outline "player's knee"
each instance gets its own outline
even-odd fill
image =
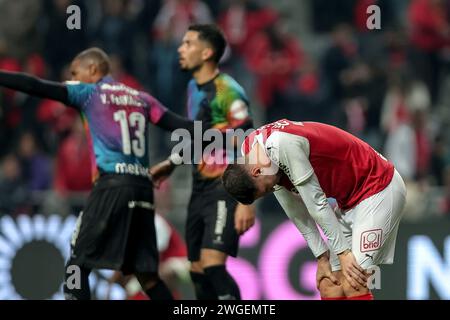
[[[208,249],[203,249],[201,253],[201,257],[200,261],[202,269],[205,269],[211,266],[221,265],[225,265],[227,257],[227,254],[219,251],[218,250]]]
[[[326,278],[325,278],[320,281],[319,286],[319,291],[322,298],[329,298],[340,297],[344,296],[344,292],[342,288],[342,286],[334,284],[330,279]]]
[[[337,286],[329,280],[330,279],[325,278],[321,280],[319,284],[319,290],[323,297],[323,294],[326,294],[333,289],[334,286]]]
[[[354,287],[352,286],[348,280],[344,278],[342,282],[342,287],[344,291],[345,295],[347,295],[356,291]]]
[[[364,294],[370,291],[364,286],[358,283],[357,284],[356,288],[351,285],[346,279],[344,279],[340,282],[342,283],[342,288],[344,292],[345,296],[349,297],[352,296]]]

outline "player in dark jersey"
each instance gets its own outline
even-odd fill
[[[77,109],[80,113],[86,128],[91,155],[94,186],[83,212],[80,215],[71,242],[71,256],[66,267],[66,280],[64,288],[67,299],[90,299],[90,291],[88,277],[92,268],[121,270],[126,274],[134,273],[144,290],[151,299],[172,299],[171,295],[165,284],[158,278],[158,253],[156,245],[153,204],[153,191],[148,169],[149,164],[147,142],[149,122],[167,130],[174,130],[178,128],[193,130],[193,122],[171,113],[149,94],[137,91],[118,82],[109,76],[110,67],[108,56],[101,49],[91,48],[76,56],[71,65],[72,81],[64,83],[51,82],[20,73],[0,72],[0,85],[14,90],[18,90],[34,96],[56,100]],[[79,270],[79,279],[71,277]]]
[[[225,192],[220,179],[226,165],[224,159],[231,153],[225,148],[208,153],[204,147],[199,163],[193,162],[193,184],[186,225],[186,241],[188,249],[188,257],[191,262],[191,276],[198,299],[240,299],[239,288],[225,267],[227,256],[237,256],[239,236],[253,225],[255,216],[253,207],[240,204]],[[242,87],[230,76],[219,71],[218,64],[225,50],[226,42],[220,30],[215,25],[193,25],[188,30],[178,51],[180,56],[180,65],[183,70],[191,72],[193,77],[188,86],[188,113],[190,119],[202,121],[203,130],[213,128],[224,132],[228,129],[250,129],[253,125],[249,113],[249,101]],[[155,183],[168,176],[176,165],[168,159],[150,170]]]

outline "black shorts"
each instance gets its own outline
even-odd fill
[[[147,272],[157,272],[159,255],[157,249],[156,234],[154,220],[153,195],[152,184],[148,179],[126,175],[105,175],[98,180],[89,197],[84,211],[80,213],[71,243],[71,257],[69,263],[91,269],[106,269],[121,270],[124,274]]]
[[[221,184],[202,192],[193,191],[188,208],[188,214],[186,224],[186,239],[189,261],[200,261],[200,249],[214,249],[225,253],[230,256],[236,257],[238,251],[239,237],[235,229],[234,221],[235,211],[238,203],[225,190]]]

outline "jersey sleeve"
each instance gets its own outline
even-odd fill
[[[307,209],[310,215],[317,223],[323,231],[327,238],[331,249],[336,255],[350,248],[350,244],[345,237],[335,214],[330,205],[326,196],[319,183],[317,176],[314,173],[307,181],[300,185],[295,186]]]
[[[75,81],[66,81],[65,84],[67,88],[68,94],[68,99],[69,105],[78,109],[83,109],[91,98],[96,89],[97,84],[83,83]]]
[[[230,127],[235,128],[242,126],[242,125],[250,120],[250,116],[249,107],[246,101],[243,100],[239,98],[237,98],[230,103],[226,116],[228,122],[230,126]]]
[[[153,124],[157,124],[161,119],[163,115],[167,112],[167,109],[162,103],[152,96],[146,93],[141,93],[143,98],[146,102],[148,106],[148,117],[149,121]]]
[[[222,85],[224,86],[219,86],[216,98],[211,102],[212,106],[212,113],[213,127],[223,131],[227,129],[236,128],[240,127],[251,120],[248,100],[244,93],[230,85]]]
[[[328,246],[322,238],[315,222],[309,214],[307,209],[301,198],[295,195],[289,191],[283,188],[281,188],[274,192],[274,195],[289,218],[295,225],[305,239],[313,254],[316,258],[328,250]]]
[[[310,178],[314,171],[309,160],[310,147],[307,139],[303,137],[283,132],[275,132],[270,135],[265,144],[265,149],[268,156],[288,177],[294,186],[300,185]]]

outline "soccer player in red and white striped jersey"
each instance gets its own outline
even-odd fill
[[[256,199],[273,192],[288,216],[303,235],[314,255],[318,259],[317,286],[323,299],[374,299],[367,285],[368,269],[376,265],[393,263],[396,236],[405,201],[406,189],[403,181],[393,165],[366,143],[354,136],[338,128],[329,125],[313,122],[296,122],[283,119],[259,128],[246,138],[242,146],[243,161],[229,165],[222,178],[226,190],[243,204],[250,204]],[[320,226],[328,240],[328,246],[322,238],[315,223]],[[334,198],[338,205],[334,211],[326,198]]]

